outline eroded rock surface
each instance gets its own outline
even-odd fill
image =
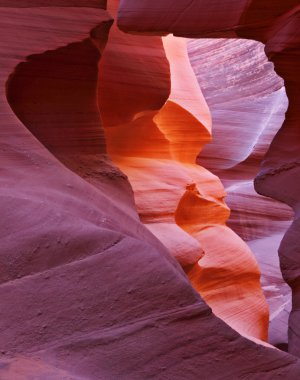
[[[200,153],[198,161],[218,176],[224,185],[227,194],[226,201],[231,211],[228,225],[247,242],[258,260],[262,275],[262,285],[270,307],[270,318],[269,341],[273,344],[287,343],[288,316],[291,305],[289,288],[285,283],[280,272],[278,257],[279,238],[289,228],[293,214],[290,208],[283,203],[261,196],[255,192],[253,182],[265,154],[273,138],[281,127],[288,104],[283,81],[275,72],[273,64],[267,60],[262,43],[243,39],[195,39],[188,42],[189,58],[212,114],[213,126],[213,139]]]
[[[55,1],[48,8],[45,1],[20,1],[16,4],[0,1],[1,25],[1,100],[0,104],[1,120],[1,236],[0,255],[1,259],[0,312],[1,350],[0,375],[4,380],[33,379],[159,379],[230,379],[237,378],[266,379],[283,378],[296,379],[300,377],[300,364],[296,358],[282,352],[256,344],[242,337],[214,315],[190,284],[183,271],[166,249],[140,221],[133,207],[132,193],[126,180],[107,158],[103,142],[100,121],[97,129],[95,106],[98,102],[96,87],[89,82],[83,88],[80,79],[78,85],[83,98],[81,111],[77,119],[74,114],[74,105],[67,96],[72,96],[78,109],[80,105],[77,89],[68,86],[69,72],[65,68],[65,63],[78,65],[78,73],[94,77],[99,54],[107,37],[111,16],[104,10],[98,9],[94,1],[79,2]],[[92,152],[91,156],[99,154],[107,180],[97,180],[101,174],[94,172],[96,165],[88,152],[85,164],[80,167],[77,156],[69,153],[74,142],[78,149],[90,148],[90,130],[100,137],[99,152]],[[58,119],[64,132],[59,140],[42,128],[53,129]],[[51,93],[62,85],[66,98],[66,107]],[[48,59],[53,60],[52,67],[62,64],[66,77],[51,72]],[[18,83],[26,84],[23,101],[16,87]],[[91,129],[82,130],[82,112]],[[25,78],[28,74],[36,81],[36,88]],[[88,47],[89,54],[81,54],[83,48]],[[124,186],[124,196],[120,195],[120,186]],[[39,113],[36,104],[41,100]],[[146,4],[142,0],[137,6]],[[47,106],[48,92],[50,101]]]
[[[298,126],[299,120],[299,94],[298,90],[299,82],[299,45],[300,41],[299,30],[299,0],[279,1],[271,2],[267,0],[237,1],[226,1],[221,4],[217,1],[194,1],[182,0],[177,2],[172,8],[172,12],[168,13],[167,9],[171,6],[171,1],[166,1],[155,4],[149,0],[143,0],[137,5],[134,0],[122,0],[118,21],[120,28],[128,32],[150,32],[155,34],[170,33],[180,36],[195,38],[210,36],[221,38],[225,37],[238,37],[258,40],[266,45],[265,50],[267,57],[274,63],[275,71],[284,79],[289,105],[284,124],[273,140],[264,161],[261,171],[256,180],[256,188],[259,193],[283,202],[292,207],[296,213],[294,222],[283,239],[279,251],[282,271],[285,279],[293,289],[293,309],[290,315],[289,324],[289,351],[296,355],[300,355],[299,332],[299,283],[298,232],[298,190],[299,132]],[[166,16],[158,19],[157,14]],[[226,17],[223,16],[226,8]]]
[[[157,37],[132,36],[122,32],[114,26],[111,32],[106,50],[100,63],[99,92],[99,107],[106,131],[108,151],[114,162],[127,174],[134,191],[137,210],[143,223],[158,237],[183,266],[195,287],[217,315],[242,334],[259,339],[267,340],[267,330],[268,310],[260,288],[258,267],[247,245],[225,225],[230,212],[224,201],[224,190],[218,178],[202,167],[196,165],[196,157],[205,144],[211,139],[211,120],[209,111],[189,62],[187,53],[186,40],[169,36],[162,39]],[[145,38],[152,50],[140,49]],[[160,78],[168,78],[170,87],[166,87],[166,82],[159,83]],[[154,81],[156,81],[155,93],[151,92]],[[123,104],[117,110],[112,104]],[[135,84],[137,91],[132,85],[138,77],[139,82]],[[150,93],[143,97],[145,91]],[[137,67],[136,61],[141,62]]]

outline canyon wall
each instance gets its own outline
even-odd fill
[[[297,257],[298,235],[298,192],[297,178],[299,147],[297,111],[299,107],[298,85],[299,71],[299,2],[295,0],[270,2],[266,0],[239,1],[229,0],[221,4],[217,1],[190,1],[186,0],[178,1],[172,8],[172,12],[167,13],[172,4],[167,0],[159,4],[154,4],[148,0],[141,1],[138,5],[132,0],[122,0],[120,9],[118,23],[121,29],[128,32],[144,32],[156,34],[170,33],[191,38],[208,36],[222,38],[238,37],[257,40],[265,44],[265,51],[268,58],[274,63],[275,72],[284,79],[289,105],[284,124],[273,140],[263,162],[261,170],[256,179],[256,190],[262,194],[283,202],[292,207],[296,214],[294,221],[282,241],[279,252],[282,271],[285,279],[292,288],[293,294],[293,306],[289,321],[289,352],[299,356],[299,288],[298,283],[299,261]],[[226,8],[226,17],[223,16]],[[157,17],[164,14],[162,18]]]
[[[1,133],[1,184],[0,191],[1,233],[0,256],[1,260],[0,309],[1,338],[0,377],[9,380],[41,378],[45,380],[56,379],[196,379],[200,377],[223,380],[235,378],[268,379],[279,377],[297,379],[300,375],[300,362],[291,355],[247,340],[214,315],[210,308],[193,288],[185,274],[168,250],[140,220],[134,206],[133,192],[125,176],[111,161],[107,154],[110,138],[106,133],[107,120],[98,116],[110,111],[117,116],[118,133],[126,133],[125,124],[144,120],[151,121],[151,116],[162,107],[163,112],[156,115],[163,131],[172,139],[167,148],[161,130],[149,137],[148,154],[152,151],[151,139],[158,140],[161,155],[172,153],[194,179],[200,171],[204,178],[218,185],[217,199],[224,192],[219,180],[205,169],[195,168],[188,162],[192,153],[182,148],[182,138],[189,142],[188,136],[170,129],[168,106],[177,111],[179,122],[185,105],[184,120],[190,120],[198,126],[208,140],[208,127],[202,114],[191,115],[188,104],[177,103],[177,93],[172,91],[172,77],[160,37],[142,37],[151,42],[156,60],[149,59],[149,51],[146,42],[135,51],[139,57],[132,63],[145,65],[145,74],[149,75],[148,90],[140,88],[139,102],[129,93],[125,67],[135,75],[136,69],[123,59],[121,70],[106,79],[112,82],[107,88],[113,91],[122,79],[125,90],[119,104],[100,105],[106,49],[121,58],[124,47],[115,50],[110,43],[109,31],[113,18],[104,8],[105,2],[56,0],[50,3],[40,0],[11,2],[0,0],[1,58],[0,91]],[[203,202],[194,186],[189,186],[181,199],[186,202],[194,199]],[[189,227],[183,208],[176,209],[179,224]],[[117,149],[144,151],[143,146],[121,144]],[[182,231],[188,242],[193,242],[198,253],[199,241]],[[191,140],[193,156],[200,141]],[[227,207],[218,199],[218,206],[226,215]],[[159,89],[155,84],[156,72],[164,74],[159,76]],[[135,87],[143,78],[136,77],[131,84]],[[153,72],[147,70],[145,62],[153,65]],[[142,135],[153,129],[145,128],[139,131]],[[172,38],[163,42],[173,45]],[[160,18],[162,31],[165,19]],[[207,236],[208,243],[215,238]]]
[[[107,137],[107,149],[114,162],[128,177],[133,188],[137,210],[142,221],[153,234],[157,236],[181,264],[190,278],[192,283],[212,309],[214,313],[243,335],[267,341],[268,329],[268,309],[260,288],[258,267],[247,245],[225,225],[230,212],[223,200],[225,193],[219,179],[202,167],[196,165],[196,158],[202,148],[211,138],[211,119],[209,110],[201,92],[187,55],[186,40],[169,36],[164,38],[126,35],[113,25],[108,43],[99,67],[99,106]],[[159,82],[167,74],[170,78],[170,87],[168,94],[164,89],[165,81]],[[109,9],[112,14],[117,10],[117,2],[110,2]],[[145,42],[148,46],[147,50],[141,48]]]
[[[278,258],[278,246],[283,235],[290,225],[293,215],[290,208],[283,203],[261,196],[255,192],[253,182],[269,145],[283,123],[288,104],[283,81],[275,72],[273,64],[267,60],[262,43],[244,39],[193,39],[188,42],[189,57],[199,83],[212,114],[213,128],[213,139],[201,152],[197,161],[209,169],[219,177],[224,185],[226,193],[226,202],[230,208],[231,212],[228,224],[235,232],[247,242],[258,261],[262,274],[262,284],[270,309],[269,342],[276,345],[287,343],[288,317],[291,305],[291,299],[289,288],[282,278]]]

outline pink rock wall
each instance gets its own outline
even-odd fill
[[[201,152],[198,158],[198,162],[208,168],[222,179],[227,194],[226,201],[231,211],[228,225],[247,242],[258,260],[262,275],[262,285],[270,307],[270,317],[269,340],[272,344],[286,343],[289,310],[291,305],[289,288],[284,282],[280,270],[277,251],[281,237],[291,224],[292,212],[285,204],[259,195],[254,190],[253,181],[270,143],[283,123],[288,103],[282,78],[276,75],[273,64],[268,61],[264,51],[264,45],[256,41],[237,39],[196,39],[189,41],[188,46],[190,60],[201,88],[209,105],[213,121],[213,139]]]
[[[219,179],[195,163],[198,153],[210,139],[211,120],[209,111],[189,62],[185,39],[169,36],[164,38],[127,35],[113,25],[108,43],[99,67],[99,106],[106,133],[108,151],[114,162],[127,175],[133,188],[137,210],[142,221],[153,234],[161,240],[173,256],[177,258],[189,276],[193,285],[217,315],[243,335],[263,340],[267,340],[268,309],[260,288],[258,267],[249,249],[244,242],[225,225],[229,215],[229,211],[223,200],[224,191]],[[109,8],[112,13],[116,11],[116,2],[111,2]],[[147,42],[148,50],[142,49],[144,38]],[[164,85],[169,78],[170,88]],[[160,78],[164,79],[160,85]]]
[[[111,16],[105,11],[97,8],[95,1],[85,1],[83,9],[82,2],[52,2],[48,8],[46,2],[21,0],[17,4],[0,1],[1,31],[0,111],[1,115],[1,185],[0,190],[1,236],[0,253],[1,263],[0,308],[1,344],[0,377],[10,380],[41,378],[47,380],[54,379],[199,379],[199,377],[217,379],[250,378],[265,379],[285,377],[296,380],[300,375],[300,366],[297,359],[285,353],[253,343],[242,337],[212,314],[211,310],[193,289],[184,273],[162,244],[141,224],[133,207],[132,193],[124,178],[108,159],[100,145],[99,152],[105,170],[96,172],[93,157],[87,154],[85,165],[79,165],[78,158],[70,153],[70,141],[82,142],[84,147],[89,147],[90,134],[81,129],[81,114],[76,125],[73,105],[68,96],[76,100],[76,106],[80,107],[79,94],[72,94],[72,87],[60,86],[62,81],[68,84],[68,78],[55,75],[49,69],[48,57],[54,60],[52,67],[57,68],[62,59],[70,65],[78,65],[78,72],[95,78],[95,58],[99,59],[99,41],[105,40],[109,28],[100,27],[111,21]],[[101,122],[97,128],[95,106],[98,101],[94,86],[87,82],[82,93],[82,111],[90,122],[94,133],[101,137]],[[56,99],[51,92],[51,83],[56,88],[64,88],[66,92],[65,109]],[[56,120],[60,120],[64,133],[59,141],[42,127],[56,128]],[[37,89],[25,77],[37,73]],[[89,47],[89,55],[81,54],[83,45]],[[123,185],[127,195],[122,198],[120,189]],[[52,113],[53,105],[60,108],[54,108],[57,119]],[[40,111],[35,103],[40,100]]]
[[[289,99],[289,106],[283,126],[274,139],[264,161],[262,169],[256,180],[256,188],[258,192],[292,206],[296,212],[296,219],[283,240],[279,251],[283,275],[293,290],[293,309],[290,316],[289,325],[289,351],[294,354],[299,355],[299,342],[298,281],[297,234],[298,229],[297,214],[298,195],[297,178],[299,148],[298,143],[298,119],[297,114],[299,107],[298,85],[299,69],[299,2],[295,0],[290,0],[283,3],[279,1],[272,2],[266,1],[226,1],[221,4],[217,1],[202,0],[197,2],[185,0],[177,1],[170,14],[166,11],[172,4],[167,1],[153,4],[148,0],[141,1],[137,6],[133,0],[122,0],[118,22],[121,29],[134,32],[149,32],[159,34],[170,32],[180,36],[193,37],[203,37],[208,35],[216,37],[239,37],[261,41],[266,45],[265,50],[267,56],[274,64],[276,73],[284,79],[287,95]],[[158,14],[166,16],[159,19]],[[223,16],[226,8],[226,17]]]

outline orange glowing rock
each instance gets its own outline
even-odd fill
[[[118,24],[121,29],[128,32],[143,32],[158,35],[173,33],[178,36],[194,38],[201,38],[209,36],[216,38],[242,38],[260,41],[265,45],[265,53],[269,60],[273,62],[276,73],[284,79],[286,92],[289,101],[289,105],[283,125],[274,138],[264,158],[261,170],[255,179],[255,188],[258,193],[285,203],[293,208],[295,214],[294,221],[283,238],[279,250],[280,263],[283,277],[292,289],[292,311],[289,317],[289,338],[288,349],[290,353],[300,357],[300,328],[299,275],[300,271],[299,248],[299,201],[300,181],[296,179],[299,175],[299,160],[300,142],[298,125],[300,100],[299,95],[299,51],[300,39],[299,30],[300,22],[299,13],[300,9],[299,0],[275,1],[263,0],[227,0],[222,2],[209,0],[190,1],[186,0],[179,0],[172,4],[172,12],[168,12],[172,2],[168,0],[157,2],[149,0],[141,0],[138,4],[133,0],[123,0],[118,15]]]
[[[264,340],[267,340],[268,320],[268,308],[260,287],[258,266],[249,248],[226,224],[230,211],[224,202],[225,192],[220,180],[210,172],[196,164],[196,158],[201,150],[211,139],[211,116],[188,58],[185,39],[171,36],[162,37],[163,47],[160,38],[149,36],[145,39],[151,48],[146,56],[142,45],[145,37],[126,35],[113,25],[107,47],[100,63],[99,106],[106,133],[108,151],[114,162],[127,176],[133,188],[137,210],[143,223],[168,249],[185,269],[196,289],[217,315],[242,334]],[[156,95],[151,89],[149,78],[154,81],[164,80],[156,86]],[[128,64],[117,76],[113,73],[125,60]],[[164,54],[168,60],[169,66],[156,59]],[[166,84],[165,78],[170,78],[170,90]],[[117,4],[109,9],[114,13]],[[136,93],[132,87],[134,82],[137,87]],[[144,94],[149,89],[149,96]],[[147,73],[147,81],[143,81]],[[117,107],[121,99],[123,103]]]
[[[170,100],[170,69],[161,39],[150,36],[135,37],[123,36],[114,28],[109,40],[107,57],[100,58],[112,20],[109,14],[97,8],[106,6],[104,0],[0,0],[0,12],[4,22],[0,24],[1,51],[0,86],[1,161],[0,212],[1,217],[0,272],[0,333],[1,339],[0,378],[5,380],[60,379],[127,379],[134,380],[149,379],[196,380],[203,379],[226,380],[245,378],[270,379],[277,378],[300,379],[300,362],[290,355],[250,342],[217,318],[191,285],[181,268],[155,236],[148,231],[153,229],[185,267],[194,283],[207,275],[208,296],[212,297],[211,289],[215,248],[220,249],[222,258],[237,268],[246,255],[237,249],[241,259],[229,260],[228,248],[234,249],[240,244],[235,235],[227,237],[235,243],[219,245],[220,235],[225,243],[225,222],[229,211],[223,202],[224,191],[218,179],[206,170],[194,164],[188,146],[196,150],[198,142],[188,140],[182,132],[185,122],[192,120],[204,142],[208,137],[209,127],[202,116],[193,109],[187,111],[173,90]],[[143,226],[133,205],[133,194],[126,178],[108,159],[96,95],[104,106],[103,119],[113,157],[130,173]],[[167,122],[171,117],[165,108],[174,104],[181,118],[179,134],[186,139],[187,156],[180,145],[175,132]],[[245,295],[233,283],[223,293],[226,302],[234,294],[242,299]],[[248,278],[243,271],[241,275],[251,289],[254,275],[250,264]],[[181,1],[163,0],[154,4],[172,4],[176,10]],[[219,272],[232,274],[220,259],[218,264]],[[210,228],[202,214],[195,213],[200,208],[209,214]],[[134,5],[144,8],[145,0],[134,0]],[[256,319],[248,313],[244,318],[252,324]],[[165,137],[167,133],[175,139],[173,144]],[[164,14],[157,23],[160,28],[164,20]],[[241,305],[237,305],[228,301],[236,311]],[[180,220],[185,231],[174,222]],[[96,70],[101,59],[99,78]],[[153,120],[161,117],[161,126]],[[228,21],[221,12],[222,22]],[[247,330],[245,325],[236,327]],[[110,1],[110,7],[118,5]]]

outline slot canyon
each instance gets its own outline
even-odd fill
[[[1,60],[0,237],[0,380],[171,380],[300,379],[300,236],[300,132],[299,128],[300,14],[299,0],[79,0],[0,0]]]

